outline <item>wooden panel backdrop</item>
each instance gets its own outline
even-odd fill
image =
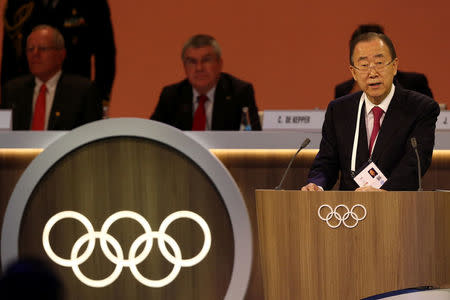
[[[115,299],[119,295],[125,295],[130,299],[223,299],[230,281],[234,256],[233,234],[228,214],[221,197],[208,177],[189,159],[177,151],[159,143],[144,139],[120,137],[97,141],[73,151],[55,164],[40,181],[29,200],[22,222],[19,246],[20,256],[33,255],[48,259],[42,247],[42,231],[47,220],[60,211],[71,210],[81,213],[89,219],[96,231],[100,231],[102,224],[109,216],[118,211],[129,210],[139,213],[149,222],[153,231],[157,231],[163,220],[171,213],[182,210],[191,210],[202,216],[211,228],[212,246],[206,258],[197,265],[190,267],[183,267],[177,277],[170,285],[160,288],[148,288],[137,281],[126,266],[114,284],[103,288],[89,288],[76,278],[71,268],[54,265],[66,285],[67,299]],[[179,244],[183,258],[193,258],[201,249],[204,238],[200,227],[193,220],[181,219],[171,224],[166,232]],[[59,256],[69,259],[72,246],[87,230],[77,221],[68,218],[57,223],[51,233],[51,243]],[[122,219],[113,224],[109,232],[121,245],[126,259],[132,242],[145,231],[135,220]],[[173,267],[161,254],[155,240],[152,250],[146,261],[138,265],[139,271],[147,278],[157,280],[169,274]],[[109,276],[116,266],[103,255],[98,240],[93,254],[80,268],[87,277],[98,280]]]
[[[216,155],[228,169],[240,188],[247,205],[253,229],[254,245],[258,245],[255,196],[255,189],[271,189],[277,186],[290,159],[296,150],[229,150],[211,149],[212,153]],[[16,150],[0,149],[0,221],[2,221],[7,202],[19,177],[34,157],[39,154],[41,150]],[[450,189],[450,150],[434,150],[432,165],[423,179],[424,190],[442,189]],[[286,179],[284,189],[297,189],[305,182],[308,171],[318,150],[303,150],[296,159]],[[258,246],[254,250],[254,261],[250,283],[246,299],[259,300],[264,297]],[[113,176],[110,174],[104,174],[101,176]]]

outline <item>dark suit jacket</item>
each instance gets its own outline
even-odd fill
[[[416,73],[408,72],[397,71],[397,74],[394,78],[394,84],[400,87],[418,92],[433,98],[432,90],[429,88],[427,79],[425,75],[420,73]],[[349,80],[337,85],[335,88],[335,99],[346,95],[350,93],[356,83],[353,78]]]
[[[394,95],[386,113],[373,151],[372,160],[389,180],[380,188],[388,190],[418,190],[417,162],[415,153],[410,143],[410,137],[416,137],[423,176],[430,165],[434,146],[435,124],[440,111],[437,103],[432,99],[420,93],[396,87]],[[332,189],[340,173],[340,190],[355,190],[358,186],[351,176],[351,158],[358,106],[362,91],[331,101],[327,109],[322,130],[322,138],[319,152],[314,161],[307,180],[321,186],[326,190]],[[363,104],[356,161],[356,170],[360,170],[368,163],[369,155],[366,128],[364,119],[365,109]]]
[[[55,91],[55,95],[48,123],[48,130],[70,130],[89,122],[102,119],[102,109],[101,98],[98,91],[91,81],[83,77],[75,75],[68,75],[63,73],[59,80]],[[9,81],[4,87],[2,91],[2,108],[13,108],[13,130],[29,130],[32,117],[32,101],[35,82],[34,76],[28,75]]]
[[[239,130],[241,121],[242,107],[248,107],[252,128],[252,130],[261,130],[258,114],[254,96],[254,91],[252,85],[228,74],[222,73],[216,87],[213,108],[211,130]],[[183,130],[191,130],[193,119],[193,93],[192,86],[187,79],[177,83],[163,88],[159,101],[151,119],[165,123]]]
[[[67,73],[80,75],[87,78],[91,78],[91,56],[95,55],[95,82],[105,100],[110,94],[115,74],[115,58],[116,52],[112,24],[110,16],[110,11],[107,0],[58,0],[55,8],[45,8],[42,0],[8,0],[4,18],[4,27],[1,81],[3,83],[20,76],[29,74],[25,50],[26,40],[34,27],[41,24],[46,24],[56,27],[64,36],[67,55],[62,69]],[[16,13],[23,8],[28,8],[28,13],[21,12],[21,18],[17,18]],[[48,0],[51,4],[54,0]]]

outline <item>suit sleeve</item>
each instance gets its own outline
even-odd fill
[[[339,159],[337,149],[337,141],[334,123],[334,113],[333,102],[331,102],[326,111],[324,123],[322,129],[322,137],[319,151],[313,163],[308,176],[307,183],[314,183],[319,186],[320,186],[325,190],[329,190],[333,188],[337,180],[339,172]]]
[[[421,75],[416,82],[415,87],[416,85],[416,91],[420,93],[424,94],[430,97],[431,98],[433,98],[433,95],[428,83],[426,76],[421,74]]]
[[[248,86],[246,100],[247,98],[247,106],[249,109],[249,113],[252,130],[262,130],[261,125],[258,113],[258,109],[256,105],[255,95],[254,90],[252,85],[251,84]]]
[[[100,93],[98,89],[95,85],[91,83],[88,87],[84,99],[84,104],[83,102],[84,107],[82,116],[81,125],[98,120],[102,119],[103,114],[102,103],[102,99]]]
[[[170,103],[169,105],[170,100],[169,91],[167,87],[164,87],[160,95],[159,100],[155,109],[153,113],[150,118],[152,120],[167,123],[169,122],[169,116],[171,115],[170,108]]]
[[[110,9],[106,0],[100,0],[98,3],[97,15],[92,19],[96,22],[92,29],[95,31],[95,43],[94,47],[95,63],[95,82],[101,94],[102,99],[110,100],[109,99],[115,75],[116,57],[116,51],[113,30],[110,13]]]
[[[7,85],[4,84],[2,87],[1,94],[0,105],[0,109],[7,109],[11,108],[11,105],[8,100],[9,98],[8,94],[8,89]]]
[[[352,90],[355,83],[352,79],[350,79],[335,86],[335,99],[350,94],[350,93]]]
[[[407,139],[405,154],[394,168],[385,184],[380,188],[388,190],[417,190],[418,186],[418,175],[417,158],[414,150],[411,145],[410,140],[413,136],[416,138],[418,146],[417,147],[420,159],[421,167],[421,176],[423,176],[431,164],[435,138],[435,129],[437,118],[440,112],[438,104],[434,101],[430,100],[417,108],[420,113]]]

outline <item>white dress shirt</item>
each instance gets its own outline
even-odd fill
[[[380,128],[383,121],[388,108],[394,94],[395,90],[395,87],[392,83],[392,87],[390,92],[382,102],[378,105],[373,104],[367,97],[367,96],[364,92],[365,110],[365,121],[367,133],[368,146],[369,144],[372,131],[373,130],[374,116],[372,111],[373,107],[377,106],[381,108],[384,112],[385,113],[381,116],[380,123]],[[377,140],[377,137],[374,142],[373,148],[374,148]]]
[[[206,97],[209,99],[205,102],[206,124],[206,130],[211,130],[212,122],[212,116],[213,110],[214,98],[216,87],[214,87],[206,93]],[[193,116],[198,106],[198,98],[201,94],[193,88]]]
[[[63,71],[58,71],[53,77],[48,80],[45,84],[47,89],[46,94],[46,102],[45,121],[45,125],[44,129],[47,130],[48,126],[48,123],[53,103],[57,84],[61,76],[62,72]],[[44,82],[39,79],[35,76],[35,86],[33,96],[32,116],[34,115],[34,111],[36,103],[40,90],[41,87]]]

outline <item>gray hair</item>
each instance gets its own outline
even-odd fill
[[[48,30],[53,31],[54,39],[53,38],[54,43],[54,47],[58,49],[64,49],[65,47],[65,43],[64,38],[60,31],[56,28],[52,26],[45,24],[41,24],[43,25],[39,25],[33,28],[32,31],[33,32],[40,30],[44,30],[44,29]]]
[[[213,48],[216,55],[219,60],[221,57],[221,49],[218,43],[215,38],[209,35],[203,34],[197,34],[190,38],[184,45],[182,49],[181,56],[181,57],[184,62],[185,56],[185,52],[186,52],[188,48],[198,48],[210,46]]]
[[[371,41],[377,39],[378,39],[382,40],[384,44],[388,47],[392,60],[396,59],[397,57],[396,51],[392,41],[389,37],[382,33],[371,32],[368,32],[361,34],[356,37],[350,41],[350,51],[349,55],[350,63],[353,67],[354,66],[353,57],[352,58],[356,45],[360,42],[364,42]]]

